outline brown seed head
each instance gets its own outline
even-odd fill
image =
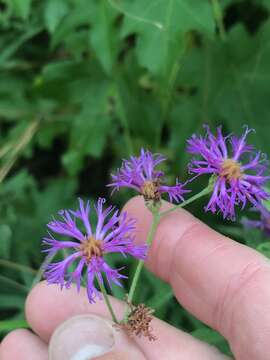
[[[146,337],[151,341],[157,340],[155,339],[157,338],[153,335],[152,330],[151,324],[150,324],[153,318],[151,314],[155,311],[152,309],[147,307],[143,304],[139,304],[138,306],[131,306],[131,311],[129,315],[128,314],[128,319],[126,323],[120,324],[120,327],[126,331],[131,336],[135,335],[136,336],[140,337],[142,336]]]
[[[161,197],[160,195],[159,188],[158,190],[159,185],[157,181],[153,181],[147,180],[149,181],[145,181],[141,188],[141,192],[147,202],[149,200],[159,201]]]
[[[228,181],[233,179],[236,180],[241,178],[242,176],[241,166],[239,163],[232,159],[226,159],[223,163],[222,165],[221,176],[226,178]]]

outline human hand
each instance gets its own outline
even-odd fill
[[[181,304],[198,318],[221,333],[228,341],[237,360],[265,360],[269,358],[268,347],[270,332],[270,270],[269,261],[254,250],[233,241],[215,232],[184,210],[179,209],[161,220],[149,254],[147,265],[149,269],[162,279],[170,283],[177,298]],[[9,334],[3,341],[0,347],[0,360],[23,360],[48,359],[48,342],[56,327],[64,321],[77,315],[86,314],[99,315],[86,318],[86,327],[93,336],[89,342],[88,357],[69,357],[73,360],[98,358],[104,360],[115,359],[120,360],[124,359],[209,360],[217,360],[228,359],[214,348],[195,339],[189,335],[157,319],[153,319],[153,327],[157,340],[153,342],[140,338],[129,339],[120,331],[111,326],[111,322],[101,319],[109,317],[107,309],[102,301],[90,305],[83,289],[78,296],[75,288],[59,291],[59,287],[41,282],[30,292],[26,304],[26,318],[37,335],[25,330],[17,330]],[[145,207],[141,197],[136,197],[129,201],[125,208],[131,216],[138,219],[137,242],[144,242],[151,222],[151,214]],[[60,340],[58,335],[54,335],[54,346],[61,346],[60,351],[67,350],[68,346],[75,346],[82,333],[66,325],[66,335]],[[120,318],[123,313],[124,303],[112,298],[114,307]],[[63,352],[57,359],[69,359]],[[82,318],[76,323],[82,330]],[[172,205],[165,203],[164,211]]]

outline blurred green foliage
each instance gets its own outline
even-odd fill
[[[43,260],[40,250],[40,239],[45,233],[45,224],[56,211],[65,207],[76,207],[76,196],[93,197],[110,195],[105,187],[114,168],[120,165],[120,159],[138,153],[140,146],[165,153],[169,158],[166,171],[182,180],[187,177],[185,146],[186,138],[200,130],[204,122],[214,127],[221,123],[225,131],[241,133],[244,123],[257,130],[250,141],[266,153],[270,153],[269,131],[270,65],[270,2],[266,0],[139,0],[0,0],[0,6],[0,195],[0,293],[1,335],[14,328],[25,326],[23,311],[24,301]],[[177,304],[169,287],[146,271],[139,299],[157,308],[158,316],[204,340],[219,346],[225,352],[229,351],[225,342],[219,335],[195,319]],[[221,218],[203,214],[203,201],[191,210],[211,226],[270,255],[269,244],[258,231],[245,233],[239,224],[224,224]],[[121,206],[128,197],[128,191],[113,196],[113,201]],[[117,255],[112,261],[116,264],[124,264]],[[200,190],[204,184],[196,183],[193,191]],[[115,289],[115,295],[121,295],[121,289]]]

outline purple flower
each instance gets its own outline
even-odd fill
[[[164,173],[155,169],[157,165],[166,160],[164,156],[160,154],[153,154],[147,150],[141,149],[141,153],[139,157],[131,156],[129,160],[123,160],[122,167],[118,169],[116,175],[112,175],[113,183],[106,185],[113,188],[113,190],[118,190],[122,187],[127,187],[135,190],[142,194],[146,201],[152,200],[156,202],[160,202],[162,193],[167,193],[171,202],[174,201],[176,202],[183,201],[183,194],[190,191],[184,189],[182,184],[177,181],[174,186],[168,186],[163,183]]]
[[[257,209],[251,209],[254,210],[258,210],[260,215],[260,220],[255,220],[245,219],[242,221],[243,225],[247,228],[258,228],[262,230],[268,236],[270,236],[270,212],[267,208],[262,205],[260,206],[258,206]]]
[[[54,255],[59,250],[64,249],[68,250],[69,254],[64,260],[47,265],[44,275],[49,284],[58,284],[62,287],[69,288],[72,282],[75,282],[79,292],[84,270],[86,275],[87,283],[87,292],[90,303],[94,302],[95,296],[100,297],[99,293],[95,287],[94,282],[96,277],[103,284],[102,272],[104,275],[110,287],[112,283],[122,286],[119,279],[127,277],[119,273],[120,269],[113,269],[105,262],[104,255],[111,253],[120,253],[124,256],[129,254],[139,259],[144,259],[146,255],[147,246],[135,246],[134,241],[135,219],[127,219],[127,213],[120,214],[113,206],[103,209],[105,199],[99,198],[95,207],[95,211],[97,216],[97,224],[94,230],[89,220],[89,215],[91,210],[89,201],[84,205],[83,201],[79,198],[79,208],[77,211],[67,210],[63,210],[59,212],[61,219],[52,221],[47,225],[50,230],[56,234],[67,236],[73,239],[71,240],[62,241],[57,240],[51,235],[43,239],[43,243],[49,247],[44,251]],[[82,232],[75,221],[79,221],[85,227]],[[72,265],[72,272],[70,269]]]
[[[205,126],[206,132],[205,137],[193,135],[188,141],[187,151],[192,154],[199,155],[202,159],[193,159],[189,165],[190,172],[198,176],[204,174],[211,174],[215,176],[214,187],[212,195],[206,209],[214,213],[219,209],[223,214],[224,218],[235,219],[235,205],[241,205],[243,210],[248,200],[256,207],[263,200],[269,198],[269,194],[264,190],[263,185],[270,178],[268,174],[266,176],[268,163],[264,155],[254,150],[253,146],[246,143],[246,137],[251,130],[247,128],[242,136],[239,138],[233,135],[223,136],[221,127],[218,128],[216,136],[211,133],[208,126]]]

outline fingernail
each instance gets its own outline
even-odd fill
[[[108,322],[99,317],[92,315],[79,315],[69,319],[56,328],[50,340],[49,347],[49,360],[89,360],[105,354],[111,350],[115,343],[112,325]]]

